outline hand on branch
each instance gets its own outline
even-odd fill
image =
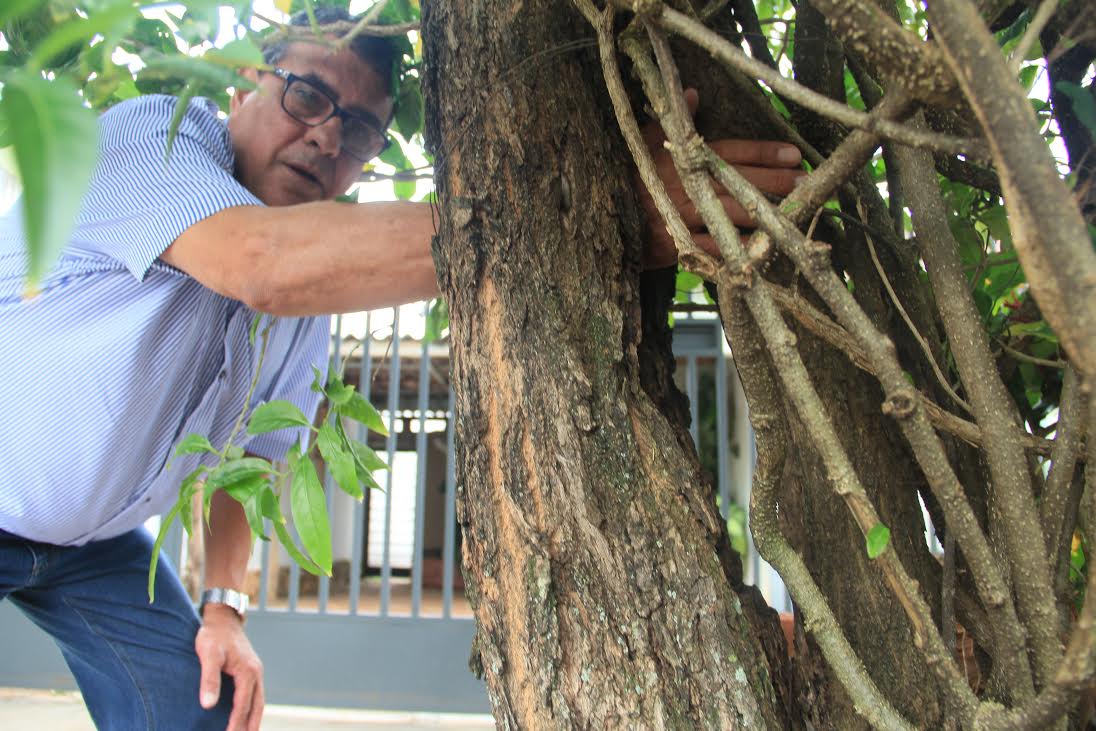
[[[716,153],[764,193],[780,196],[787,195],[806,173],[799,169],[801,154],[797,148],[787,143],[750,140],[718,140],[709,144]],[[696,209],[689,199],[676,172],[670,152],[663,146],[666,138],[658,123],[653,123],[644,128],[643,135],[652,155],[659,175],[672,201],[681,214],[696,243],[707,252],[718,257],[719,253],[714,240],[708,232]],[[651,241],[644,259],[644,266],[649,269],[668,266],[676,262],[678,254],[673,239],[662,221],[652,197],[636,173],[637,188],[651,229]],[[752,228],[757,224],[743,207],[724,193],[720,198],[732,222],[739,227]],[[698,103],[698,94],[693,88],[685,91],[690,113],[695,113]]]

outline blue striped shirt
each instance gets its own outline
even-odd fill
[[[243,405],[260,350],[247,342],[254,312],[239,302],[215,293],[157,258],[188,227],[226,207],[263,204],[233,178],[233,151],[227,129],[207,100],[192,100],[184,117],[168,164],[163,155],[175,98],[151,95],[119,104],[101,117],[98,165],[69,245],[34,299],[23,299],[26,265],[19,201],[0,221],[0,499],[0,529],[37,541],[73,546],[122,534],[170,507],[183,477],[209,456],[186,456],[165,467],[179,439],[192,432],[204,434],[219,448],[227,438]],[[329,319],[280,317],[270,331],[268,348],[253,402],[288,399],[311,415],[317,407],[310,366],[326,368]],[[302,433],[288,430],[236,441],[251,453],[278,461]]]

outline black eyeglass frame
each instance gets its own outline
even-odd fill
[[[342,121],[352,119],[363,123],[379,134],[382,141],[380,148],[373,156],[363,159],[343,147],[339,148],[358,161],[365,163],[382,154],[388,149],[392,142],[387,133],[387,125],[382,125],[378,119],[367,112],[360,114],[351,113],[341,107],[329,93],[307,79],[279,67],[272,67],[266,71],[282,79],[285,83],[281,95],[280,104],[284,112],[293,119],[307,126],[314,127],[321,126],[332,118],[337,116]],[[319,122],[310,122],[302,119],[293,114],[286,106],[285,98],[289,88],[295,82],[302,83],[328,100],[332,106],[331,112]]]

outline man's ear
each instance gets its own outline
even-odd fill
[[[236,87],[230,101],[230,113],[234,113],[256,89]],[[257,69],[251,68],[246,68],[239,71],[239,75],[257,86],[259,81],[259,74]]]

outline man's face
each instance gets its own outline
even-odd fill
[[[363,163],[341,149],[341,120],[335,116],[317,127],[310,127],[290,117],[280,105],[286,81],[273,74],[249,71],[245,73],[258,82],[258,88],[250,91],[237,91],[231,101],[228,125],[234,148],[237,179],[267,205],[277,206],[332,199],[341,194],[359,177]],[[336,53],[331,48],[314,43],[298,42],[290,45],[277,66],[305,79],[329,94],[343,109],[352,114],[366,112],[382,122],[390,117],[392,102],[378,73],[348,49]]]

